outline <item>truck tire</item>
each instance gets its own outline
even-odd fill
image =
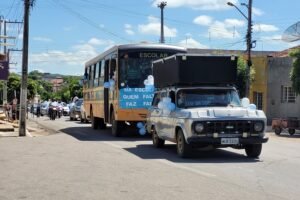
[[[245,149],[246,155],[250,158],[258,158],[260,156],[262,149],[262,144],[252,144],[250,145],[246,145]]]
[[[292,137],[295,133],[295,129],[293,129],[289,128],[288,131],[288,132]]]
[[[112,113],[111,121],[112,127],[111,126],[112,135],[116,137],[120,137],[121,135],[122,127],[123,129],[121,122],[122,124],[122,122],[115,120],[115,115]]]
[[[186,158],[190,157],[192,148],[191,147],[190,145],[186,143],[184,135],[181,129],[179,129],[177,133],[176,139],[177,143],[176,141],[177,152],[178,156],[182,158]]]
[[[280,136],[279,135],[281,134],[282,130],[283,129],[279,127],[275,127],[274,131],[276,135]]]
[[[152,139],[154,147],[158,148],[162,148],[164,146],[165,142],[165,140],[159,138],[157,133],[155,127],[153,127],[152,132]]]

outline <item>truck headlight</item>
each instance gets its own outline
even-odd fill
[[[255,132],[259,132],[263,131],[264,126],[262,122],[255,122],[254,125],[254,130]]]
[[[204,130],[204,125],[201,123],[197,123],[197,125],[196,123],[194,127],[195,131],[195,132],[200,133]]]

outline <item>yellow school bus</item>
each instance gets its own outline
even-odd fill
[[[111,124],[111,128],[113,136],[120,136],[127,128],[136,126],[138,122],[144,122],[146,119],[147,109],[151,104],[154,92],[152,72],[152,61],[159,59],[178,53],[185,53],[187,49],[180,47],[161,44],[128,44],[115,46],[111,48],[85,63],[83,91],[85,113],[91,120],[92,127],[95,128],[105,129],[107,124]]]

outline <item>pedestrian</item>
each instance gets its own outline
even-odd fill
[[[40,109],[41,107],[40,100],[38,100],[37,109],[37,117],[40,117]]]
[[[34,104],[31,105],[31,111],[33,119],[34,117]]]

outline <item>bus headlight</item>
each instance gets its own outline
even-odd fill
[[[204,129],[204,125],[201,123],[196,123],[194,127],[196,133],[201,133]]]
[[[257,132],[262,132],[264,127],[263,123],[261,122],[255,122],[254,125],[254,131]]]

